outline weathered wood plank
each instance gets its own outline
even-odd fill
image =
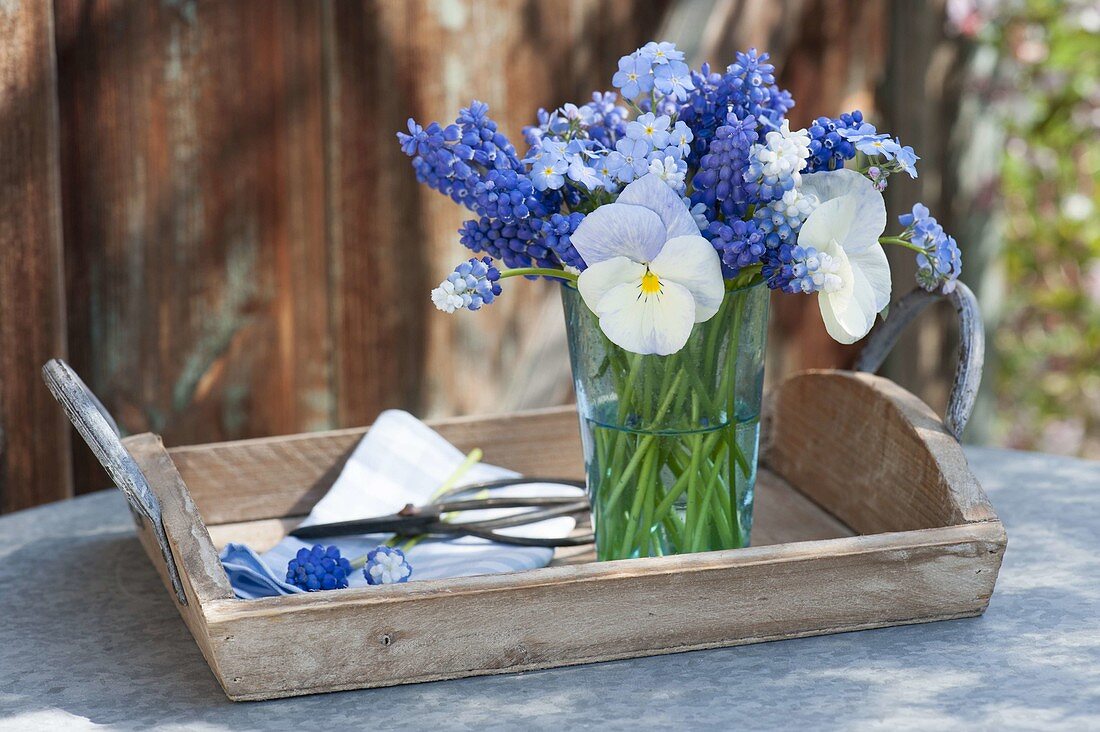
[[[161,432],[168,440],[219,439],[320,428],[330,424],[333,410],[328,371],[329,337],[325,254],[320,6],[312,3],[264,2],[166,4],[61,0],[57,3],[64,156],[66,253],[69,264],[69,314],[72,325],[72,361],[127,430]],[[82,468],[81,488],[99,488]]]
[[[140,467],[158,497],[163,525],[182,584],[187,604],[174,603],[215,676],[223,674],[219,658],[212,645],[206,617],[206,606],[211,602],[232,600],[233,592],[201,517],[159,437],[150,433],[125,438],[124,444]],[[165,585],[171,588],[171,581],[155,534],[148,522],[144,522],[136,528],[140,541]]]
[[[963,526],[678,556],[561,566],[514,574],[415,583],[398,588],[370,588],[241,602],[217,601],[205,605],[211,644],[220,662],[222,685],[231,699],[254,699],[526,670],[977,615],[987,607],[1003,551],[1003,532],[998,521]]]
[[[131,454],[149,483],[156,486],[155,492],[160,500],[161,517],[166,533],[173,547],[174,560],[196,600],[200,602],[233,597],[233,593],[203,520],[172,460],[159,437],[148,433],[124,438],[123,444]]]
[[[754,504],[754,521],[752,531],[752,546],[764,546],[799,541],[815,540],[852,536],[853,532],[834,517],[785,481],[767,469],[761,469],[758,476]],[[244,543],[258,551],[266,551],[279,542],[300,523],[305,515],[295,515],[286,517],[207,525],[213,544],[220,549],[230,542]],[[555,554],[554,564],[574,563],[595,560],[591,547],[559,549]]]
[[[428,302],[423,296],[430,288],[426,262],[425,215],[418,203],[419,192],[408,161],[397,144],[395,134],[412,114],[412,95],[415,84],[431,84],[431,77],[424,75],[424,60],[416,56],[412,38],[426,30],[414,26],[414,14],[420,3],[348,2],[324,4],[326,122],[325,135],[326,184],[328,188],[328,250],[331,261],[331,294],[333,354],[332,372],[337,425],[354,425],[372,421],[382,409],[393,406],[418,407],[422,379],[426,371],[423,338]]]
[[[967,465],[960,445],[926,404],[888,380],[868,374],[812,371],[794,375],[768,396],[761,457],[767,465],[860,534],[922,529],[988,520],[996,517]]]
[[[71,496],[73,488],[69,461],[70,428],[40,379],[39,368],[48,358],[65,355],[66,325],[64,303],[60,202],[58,123],[52,4],[37,0],[14,0],[0,4],[0,273],[0,512],[12,511]]]
[[[247,521],[306,514],[335,481],[346,458],[368,428],[358,428],[328,432],[174,448],[169,451],[207,523],[213,524]],[[562,407],[491,419],[471,417],[431,421],[432,426],[462,451],[482,447],[485,461],[532,475],[576,478],[583,477],[583,464],[575,408]]]
[[[255,699],[515,671],[977,615],[988,605],[1005,546],[1005,532],[961,459],[950,451],[959,447],[924,404],[888,382],[865,374],[808,372],[784,384],[770,403],[764,453],[786,481],[765,475],[760,488],[773,502],[760,521],[776,521],[774,537],[786,543],[720,552],[608,562],[587,562],[581,554],[541,570],[243,601],[202,598],[189,586],[203,617],[188,620],[226,693],[233,699]],[[264,460],[312,466],[295,469],[298,495],[313,489],[304,478],[321,474],[333,456],[297,449],[323,438],[344,446],[358,438],[354,429],[327,436],[303,436],[164,451],[154,437],[129,438],[138,452],[151,451],[150,483],[166,505],[165,527],[171,541],[198,566],[186,569],[206,585],[221,572],[211,540],[172,460],[189,461],[199,477],[203,460],[237,454],[256,472]],[[453,441],[465,440],[521,456],[536,472],[576,450],[576,426],[569,410],[551,410],[537,415],[513,415],[495,420],[457,420],[438,426]],[[273,540],[287,526],[286,515],[223,528]],[[247,475],[206,499],[213,510],[236,502],[236,492],[253,488]],[[845,419],[849,440],[833,438],[837,404],[863,406]],[[874,535],[856,536],[828,514],[839,516]],[[896,457],[902,472],[892,473],[885,455]],[[540,437],[545,444],[569,449],[533,450]],[[250,512],[271,510],[249,497]],[[154,564],[164,559],[145,539]]]

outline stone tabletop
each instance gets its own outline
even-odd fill
[[[994,596],[984,617],[560,669],[253,703],[233,703],[226,700],[138,543],[121,495],[112,490],[0,518],[0,730],[120,729],[255,730],[278,729],[686,729],[1100,729],[1100,464],[1036,454],[968,447],[972,467],[1005,524],[1010,543]]]

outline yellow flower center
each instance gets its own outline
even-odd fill
[[[641,281],[640,287],[642,294],[647,296],[660,293],[662,288],[659,278],[647,269]]]

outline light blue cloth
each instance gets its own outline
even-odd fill
[[[330,491],[321,499],[301,525],[353,520],[394,513],[409,503],[419,506],[430,501],[433,494],[466,457],[436,432],[407,412],[391,410],[383,412],[355,449]],[[410,581],[528,570],[548,565],[554,549],[507,545],[468,536],[450,540],[420,542],[406,554],[413,571]],[[245,599],[303,592],[284,581],[287,564],[300,548],[320,544],[336,544],[344,556],[354,560],[388,539],[390,535],[369,535],[302,541],[288,536],[261,556],[245,545],[229,543],[222,551],[221,560],[237,596]],[[576,525],[572,517],[557,517],[527,526],[501,530],[519,535],[552,538],[567,536]],[[561,495],[578,496],[584,493],[578,488],[556,484],[530,484],[494,491],[494,495],[540,496]],[[457,483],[463,485],[518,476],[516,472],[478,462]],[[475,520],[513,513],[512,508],[465,513],[462,520]],[[351,587],[368,586],[362,572],[356,569],[349,581]]]

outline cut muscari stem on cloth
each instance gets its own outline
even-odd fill
[[[287,582],[307,591],[342,589],[348,587],[348,578],[352,571],[362,568],[365,580],[371,585],[406,583],[414,570],[404,554],[424,538],[419,536],[407,538],[399,549],[396,545],[403,537],[394,536],[365,555],[350,561],[342,556],[337,546],[315,545],[311,548],[302,548],[288,564],[286,578]],[[467,472],[483,458],[483,451],[476,447],[468,453],[460,465],[444,480],[433,494],[431,500],[436,500],[456,485]]]
[[[431,500],[435,501],[455,486],[458,482],[471,468],[483,459],[483,451],[479,448],[474,448],[466,456],[456,469],[445,479],[431,496]],[[396,535],[385,542],[384,546],[398,547],[407,552],[424,540],[423,536],[404,537]],[[352,566],[357,568],[363,566],[368,560],[368,554],[353,561]],[[446,514],[441,517],[442,521],[448,519]]]

